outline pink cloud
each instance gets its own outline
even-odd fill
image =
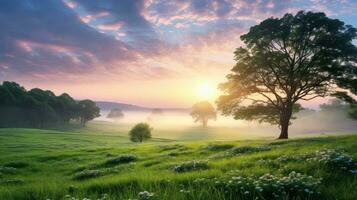
[[[65,0],[64,2],[69,8],[73,9],[77,7],[78,5],[74,2],[69,0]]]
[[[190,26],[187,24],[181,23],[177,23],[176,22],[175,27],[180,29],[181,28],[187,28]]]
[[[52,44],[37,43],[37,42],[26,40],[17,40],[16,42],[19,47],[28,52],[32,52],[34,48],[43,48],[58,52],[60,53],[67,52],[75,50],[73,47],[69,46],[60,45]]]
[[[105,31],[115,31],[119,29],[123,26],[123,23],[122,22],[118,22],[116,23],[106,24],[102,24],[95,26],[98,28]]]
[[[85,15],[87,16],[80,16],[81,21],[83,21],[85,23],[89,23],[93,18],[93,16],[89,15]]]
[[[84,23],[88,23],[98,18],[105,17],[110,15],[110,13],[108,12],[103,11],[93,15],[80,15],[79,17]]]

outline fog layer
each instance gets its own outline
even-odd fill
[[[110,119],[106,117],[109,111],[104,109],[101,113],[101,117],[97,118],[96,121],[104,121],[113,123],[119,126],[122,125],[128,128],[139,122],[147,122],[154,128],[153,137],[158,137],[176,139],[240,139],[244,138],[247,139],[257,137],[276,137],[279,132],[279,127],[276,125],[262,124],[241,120],[235,120],[231,117],[218,115],[216,122],[212,120],[208,122],[208,129],[201,128],[201,124],[194,122],[188,111],[163,111],[163,113],[154,115],[149,112],[142,112],[124,111],[124,117],[117,119]],[[295,137],[310,134],[330,134],[335,133],[339,134],[352,132],[357,130],[357,122],[348,118],[346,113],[342,110],[327,110],[319,111],[305,110],[296,115],[297,119],[293,120],[289,130],[290,136]]]

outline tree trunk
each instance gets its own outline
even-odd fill
[[[205,117],[202,121],[202,125],[204,129],[205,127],[206,129],[208,121]]]
[[[85,123],[86,123],[85,119],[82,115],[80,122],[83,128],[84,126],[85,128]]]
[[[288,139],[288,130],[292,113],[292,105],[288,105],[282,112],[280,118],[280,127],[281,131],[280,135],[278,139]]]
[[[288,139],[288,131],[289,123],[285,124],[287,123],[285,122],[281,124],[281,131],[280,135],[278,139]]]

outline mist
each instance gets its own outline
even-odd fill
[[[209,120],[207,128],[202,128],[200,123],[194,123],[189,111],[163,111],[163,113],[154,115],[149,111],[123,111],[125,117],[118,119],[110,119],[106,117],[110,110],[101,110],[101,117],[95,119],[96,122],[108,122],[113,125],[117,126],[126,127],[128,131],[134,124],[141,122],[148,122],[154,129],[153,136],[163,138],[185,140],[199,140],[210,139],[221,140],[244,139],[263,137],[269,138],[276,137],[280,131],[278,126],[255,122],[242,120],[235,120],[231,117],[223,116],[218,113],[217,120]],[[289,131],[292,137],[313,136],[319,134],[345,134],[353,131],[357,129],[357,122],[349,118],[344,110],[303,110],[295,115],[296,119],[292,121]]]

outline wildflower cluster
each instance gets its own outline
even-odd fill
[[[314,155],[310,159],[309,157],[308,161],[316,161],[320,163],[322,163],[333,168],[340,169],[346,171],[348,171],[354,174],[357,174],[357,162],[354,161],[351,156],[350,156],[346,154],[341,151],[333,149],[323,149],[325,150],[316,151]]]
[[[208,161],[204,160],[192,160],[194,161],[189,161],[178,164],[172,167],[172,171],[180,173],[183,172],[194,171],[198,170],[207,169],[209,168],[208,163]]]
[[[202,178],[194,180],[194,183],[198,183],[198,186],[204,183],[210,185],[223,191],[226,195],[231,196],[242,196],[249,199],[279,199],[302,198],[316,194],[316,187],[321,183],[321,179],[313,178],[313,177],[304,175],[293,171],[287,176],[280,177],[269,174],[266,174],[258,178],[252,177],[230,176],[223,178],[218,178],[208,179]]]
[[[190,191],[188,190],[182,189],[178,192],[186,194],[190,193]]]
[[[142,191],[144,192],[139,192],[139,193],[138,195],[140,200],[150,200],[155,198],[155,194],[147,191]]]

